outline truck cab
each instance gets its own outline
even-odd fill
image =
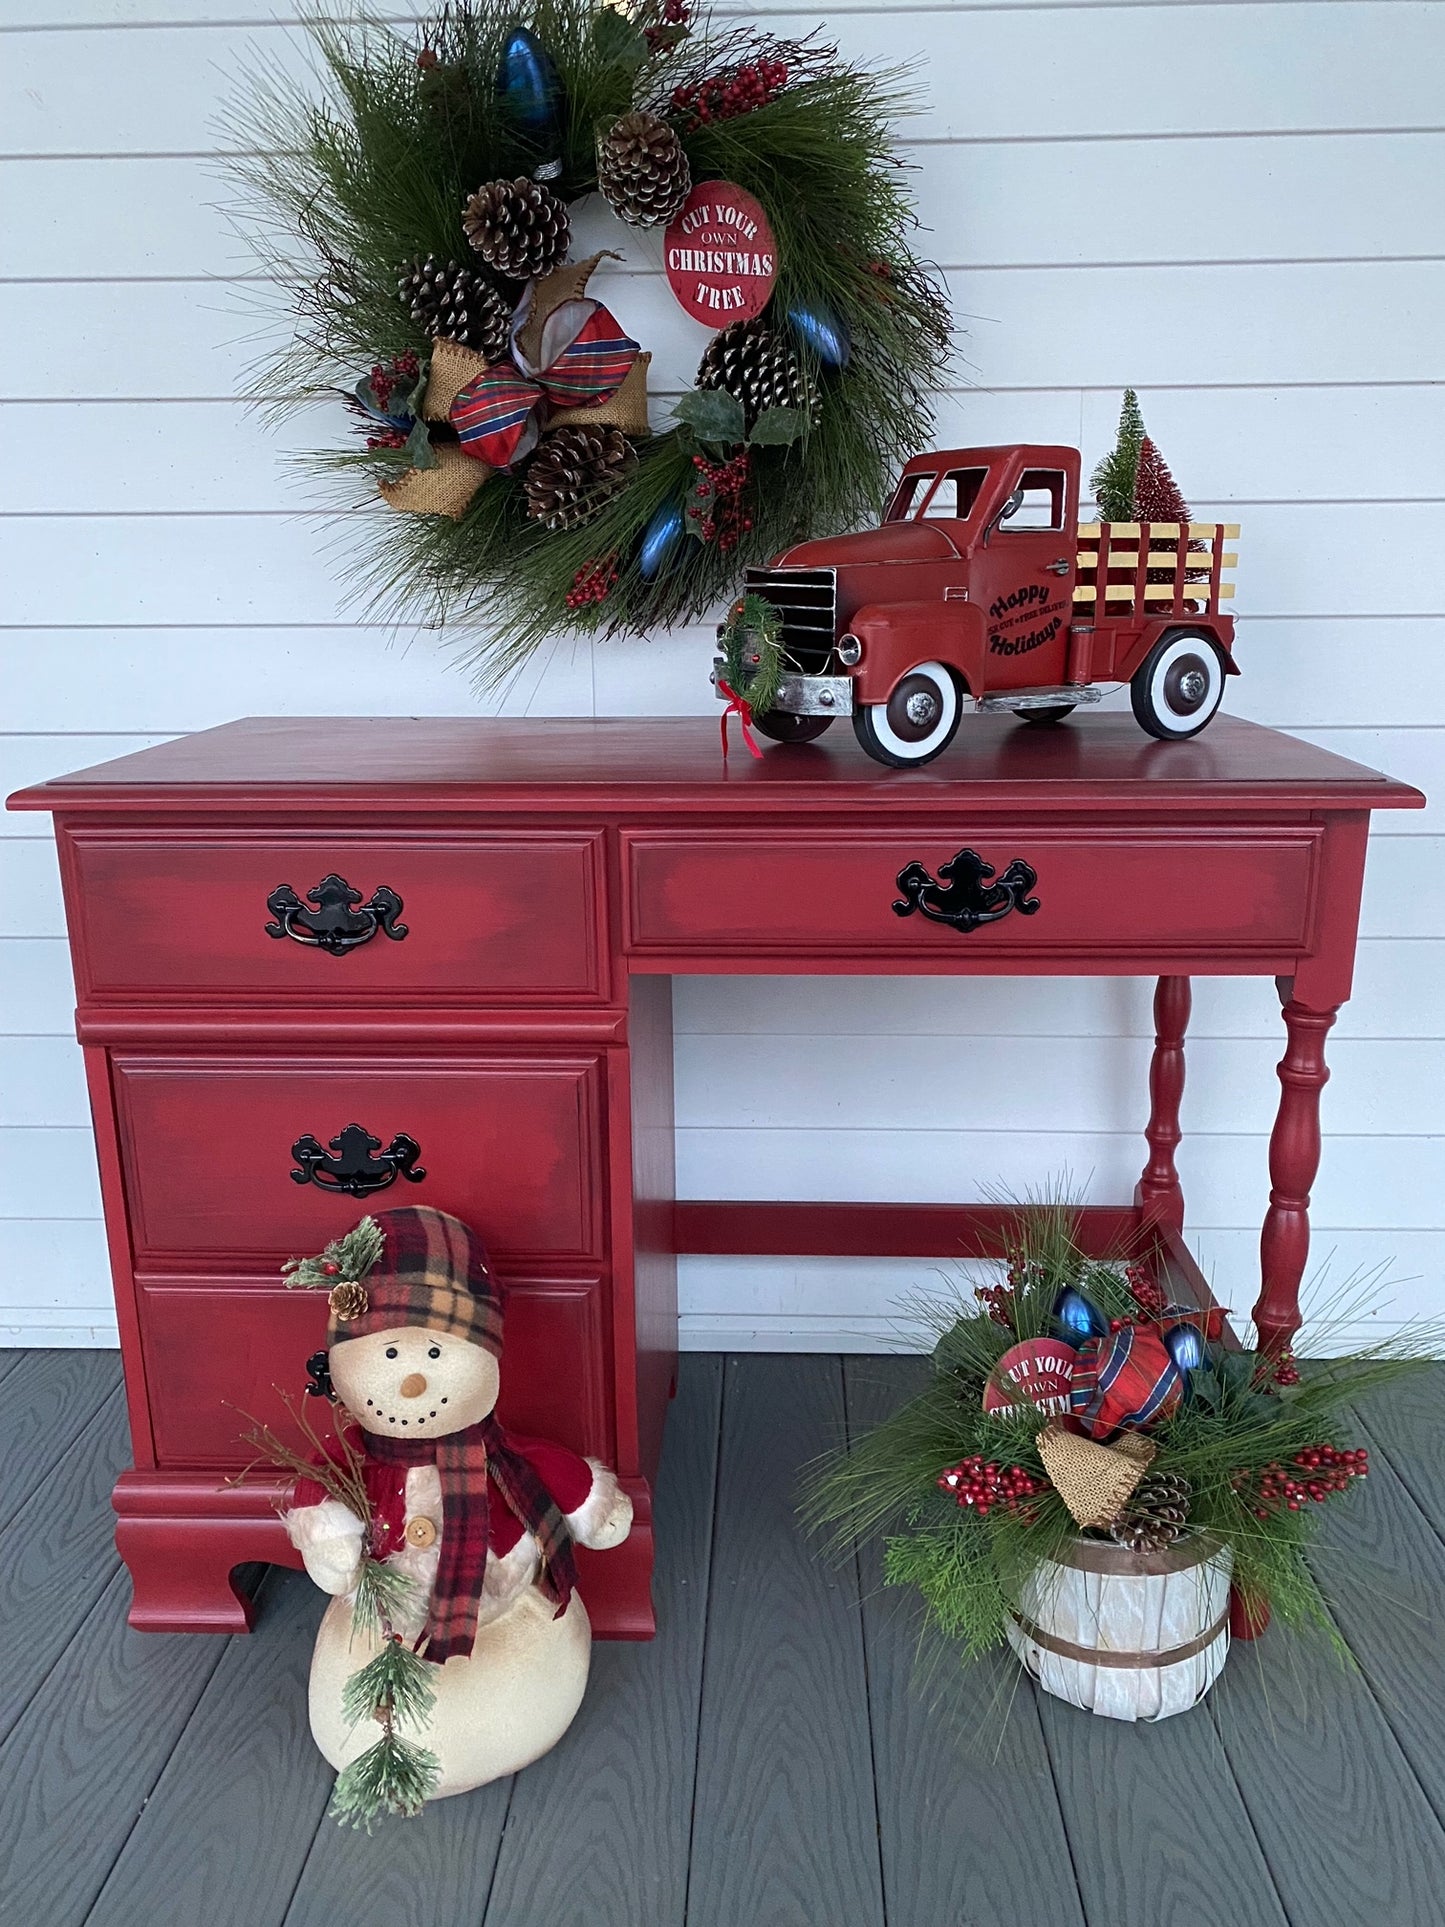
[[[1176,737],[1194,734],[1213,714],[1232,664],[1233,622],[1218,614],[1221,568],[1236,558],[1221,554],[1222,540],[1238,533],[1211,525],[1079,524],[1079,451],[1064,446],[1024,444],[922,453],[906,465],[878,528],[793,546],[747,576],[747,587],[779,611],[786,673],[775,708],[754,720],[764,733],[784,741],[810,740],[840,714],[850,714],[863,747],[880,761],[903,765],[926,762],[947,747],[965,707],[1012,710],[1028,721],[1059,722],[1078,705],[1097,701],[1105,684],[1133,680],[1166,636],[1189,642],[1149,670],[1134,711],[1151,734]]]

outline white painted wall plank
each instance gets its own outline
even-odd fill
[[[364,589],[352,588],[353,558],[368,552],[375,529],[370,506],[338,520],[309,513],[266,517],[9,517],[0,522],[0,570],[11,580],[7,620],[22,626],[82,624],[316,624],[368,613]],[[1237,600],[1241,616],[1432,615],[1445,609],[1445,591],[1428,558],[1445,552],[1445,501],[1401,504],[1255,504],[1240,538]],[[1223,515],[1227,505],[1195,502],[1197,516]]]
[[[172,629],[125,627],[0,629],[0,686],[15,693],[5,721],[16,733],[48,732],[62,719],[77,729],[175,733],[214,726],[256,705],[263,689],[267,714],[387,714],[403,686],[409,715],[448,715],[463,710],[562,715],[592,713],[594,658],[605,682],[631,676],[653,695],[655,711],[706,713],[711,697],[705,679],[714,641],[711,627],[697,626],[633,646],[562,639],[543,674],[535,666],[509,691],[475,698],[451,665],[451,644],[433,633],[372,628],[211,627],[185,624]],[[1225,711],[1286,730],[1328,725],[1339,716],[1339,690],[1353,686],[1352,711],[1359,726],[1419,725],[1422,692],[1436,678],[1445,644],[1445,616],[1413,618],[1242,619],[1235,653],[1242,670],[1226,692]],[[1359,680],[1362,653],[1381,666],[1381,673]],[[48,668],[44,679],[32,673],[37,661]]]
[[[1158,143],[1127,139],[1030,145],[1007,141],[938,148],[903,145],[901,158],[916,170],[915,193],[926,249],[947,266],[1291,259],[1439,255],[1445,251],[1445,204],[1433,188],[1445,169],[1445,133],[1201,138],[1171,143],[1167,166],[1159,165]],[[133,155],[94,159],[16,158],[0,163],[0,194],[14,213],[0,237],[0,278],[189,278],[255,273],[258,265],[236,227],[248,203],[214,161]],[[80,202],[106,204],[112,218],[89,226],[83,264],[74,246],[74,208]],[[649,237],[629,236],[629,262],[656,251]],[[1179,182],[1189,182],[1187,218],[1182,218]]]
[[[890,64],[909,57],[932,82],[908,131],[913,138],[948,140],[1016,137],[1022,130],[1062,135],[1439,127],[1439,7],[1382,0],[1332,0],[1311,10],[1306,33],[1294,6],[1272,5],[1054,8],[988,10],[890,7],[868,12],[770,13],[770,31],[800,38],[818,28],[853,58]],[[218,145],[216,118],[248,56],[290,75],[312,72],[306,35],[296,26],[259,23],[239,30],[232,26],[16,33],[0,73],[0,116],[7,153],[206,153]],[[1020,115],[1021,84],[1026,75],[1027,116]]]
[[[1177,380],[1185,369],[1192,384],[1434,381],[1440,377],[1435,328],[1445,297],[1445,263],[1384,261],[1148,267],[958,269],[946,277],[961,329],[964,378],[981,386],[1145,388]],[[260,283],[107,282],[104,302],[60,301],[45,283],[0,283],[0,334],[28,343],[24,366],[8,362],[0,374],[5,398],[224,397],[242,391],[283,330]],[[650,347],[659,388],[688,386],[708,336],[698,323],[653,297],[647,278],[602,269],[592,287]]]
[[[343,445],[348,431],[341,403],[318,402],[274,426],[237,401],[112,401],[7,403],[3,425],[7,443],[20,450],[85,441],[86,461],[22,462],[0,466],[0,514],[293,512],[315,502],[318,481],[295,462],[307,452]],[[1438,451],[1445,443],[1445,384],[1406,387],[1148,390],[1140,394],[1148,425],[1188,495],[1199,502],[1358,501],[1438,499],[1445,490]],[[968,390],[939,398],[936,443],[947,446],[1016,441],[1063,442],[1081,447],[1087,469],[1112,442],[1119,405],[1118,389]],[[667,400],[654,396],[653,419],[660,427],[667,420]]]

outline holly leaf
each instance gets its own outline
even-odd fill
[[[419,418],[413,425],[404,448],[398,452],[415,468],[428,469],[437,466],[437,458],[429,436],[427,424]]]
[[[807,424],[806,410],[783,406],[775,406],[764,410],[758,417],[748,438],[749,442],[756,445],[790,445],[802,435]]]
[[[675,406],[675,418],[690,429],[698,441],[725,446],[742,444],[746,438],[744,411],[741,404],[735,397],[723,390],[694,389],[682,397]]]
[[[424,360],[419,363],[418,375],[414,386],[406,398],[405,405],[406,412],[420,420],[423,413],[423,404],[429,380],[429,361]]]
[[[592,33],[593,48],[601,64],[617,66],[630,73],[636,72],[648,57],[648,45],[645,35],[619,11],[609,6],[601,9],[594,18]]]

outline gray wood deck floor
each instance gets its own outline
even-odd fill
[[[0,1353],[0,1625],[0,1920],[30,1927],[369,1927],[996,1927],[1440,1927],[1445,1921],[1445,1498],[1444,1367],[1416,1392],[1365,1414],[1376,1467],[1364,1494],[1332,1514],[1331,1602],[1359,1666],[1349,1673],[1275,1635],[1237,1652],[1207,1704],[1157,1728],[1125,1729],[1036,1696],[1007,1662],[978,1669],[936,1706],[915,1684],[916,1621],[909,1602],[879,1589],[874,1559],[840,1572],[817,1562],[795,1530],[792,1509],[799,1463],[891,1405],[917,1377],[916,1360],[687,1357],[658,1493],[660,1637],[648,1646],[598,1644],[587,1703],[563,1745],[527,1773],[362,1837],[325,1819],[331,1777],[307,1735],[304,1679],[322,1601],[301,1574],[268,1570],[251,1638],[136,1636],[124,1624],[130,1589],[112,1548],[109,1490],[126,1452],[115,1354]]]

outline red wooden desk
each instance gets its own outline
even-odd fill
[[[938,1255],[977,1249],[995,1214],[981,1207],[673,1202],[670,976],[697,973],[1157,974],[1146,1166],[1133,1203],[1086,1214],[1091,1240],[1130,1236],[1186,1288],[1204,1290],[1177,1237],[1184,1210],[1174,1161],[1192,973],[1265,974],[1279,979],[1287,1038],[1256,1317],[1269,1344],[1297,1328],[1327,1031],[1350,989],[1369,811],[1422,805],[1415,790],[1284,735],[1225,718],[1189,744],[1153,743],[1126,717],[1092,716],[1046,732],[991,717],[971,720],[951,754],[921,772],[887,771],[843,739],[721,763],[713,721],[250,720],[200,734],[22,792],[11,807],[55,812],[125,1366],[135,1462],[116,1487],[117,1541],[134,1579],[133,1625],[158,1629],[243,1629],[249,1611],[229,1575],[244,1560],[293,1562],[267,1481],[231,1488],[242,1410],[275,1419],[275,1385],[301,1389],[305,1357],[321,1343],[324,1305],[280,1288],[279,1263],[319,1247],[373,1204],[422,1199],[477,1224],[510,1286],[503,1417],[614,1462],[638,1508],[630,1545],[584,1566],[585,1593],[599,1631],[644,1637],[652,1630],[650,1498],[676,1350],[675,1253]],[[341,924],[306,897],[329,875],[358,893]],[[327,1177],[390,1185],[367,1196],[321,1188]]]

